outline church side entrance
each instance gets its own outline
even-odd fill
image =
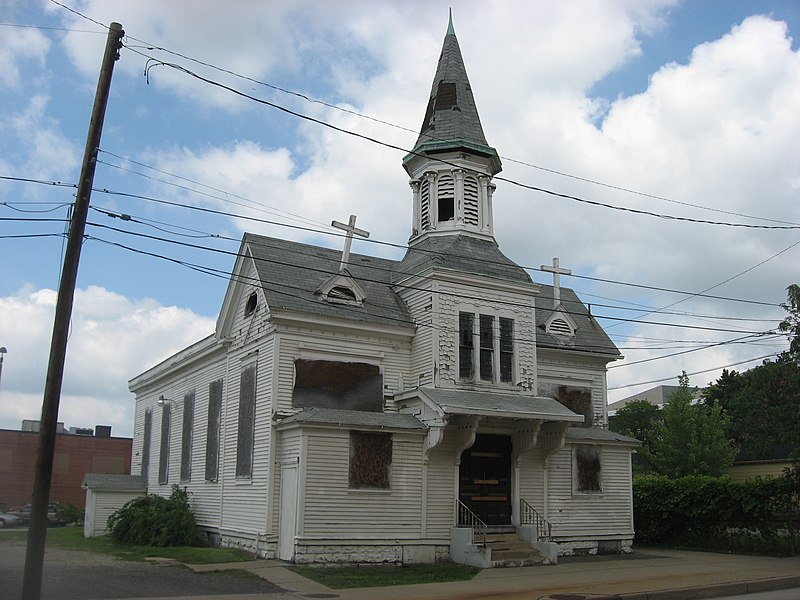
[[[488,525],[510,525],[512,513],[511,498],[511,459],[512,445],[510,436],[484,434],[478,434],[472,447],[462,453],[459,471],[459,500]]]

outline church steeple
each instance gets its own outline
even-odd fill
[[[490,178],[502,169],[498,153],[486,141],[452,21],[451,14],[425,114],[418,139],[411,153],[404,158],[403,165],[410,177],[414,200],[413,228],[411,242],[425,235],[467,232],[482,237],[493,237],[491,198],[494,187]]]

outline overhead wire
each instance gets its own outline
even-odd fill
[[[134,193],[110,190],[105,188],[93,188],[93,192],[114,196],[137,199],[204,213],[238,219],[247,220],[258,223],[294,229],[320,235],[324,235],[343,238],[345,234],[332,231],[326,231],[247,215],[237,214],[205,207],[188,205],[184,203]],[[780,308],[780,303],[774,303],[678,290],[664,287],[640,284],[571,273],[568,277],[660,292],[684,295],[692,295],[696,297],[763,306],[774,308]],[[30,178],[11,177],[0,175],[0,179],[5,179],[47,185],[56,185],[66,187],[77,187],[73,184],[67,184],[62,182],[41,180]],[[370,239],[360,241],[366,243],[383,245],[407,251],[408,245]],[[545,272],[540,268],[522,265],[520,266],[527,271]]]

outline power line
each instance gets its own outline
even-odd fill
[[[667,215],[593,201],[524,184],[497,175],[495,179],[535,191],[597,206],[665,219],[677,220],[696,223],[740,227],[772,229],[800,229],[799,223],[740,213],[679,201],[662,196],[638,191],[625,187],[571,174],[509,157],[500,157],[504,160],[517,164],[610,189],[689,207],[762,221],[786,224],[782,226],[761,226],[749,224],[714,221]],[[335,110],[394,128],[417,134],[416,130],[337,105],[314,98],[308,95],[247,76],[219,66],[126,34],[126,39],[130,39],[144,44],[143,48],[166,53],[235,77],[253,83]],[[151,61],[180,70],[194,77],[256,101],[261,100],[238,91],[233,88],[205,78],[179,65],[165,62],[135,50],[136,46],[126,45],[127,48]],[[107,29],[106,25],[56,0],[50,0],[55,4],[84,19]],[[276,108],[290,112],[296,116],[314,121],[342,131],[346,131],[329,124],[311,118],[267,102],[263,101]]]
[[[364,140],[409,155],[424,156],[419,153],[373,137],[350,130],[298,112],[270,101],[249,94],[222,83],[203,76],[175,63],[170,63],[159,60],[142,53],[131,50],[149,59],[144,73],[149,77],[149,71],[156,66],[167,67],[190,76],[209,85],[223,89],[242,97],[338,132]],[[525,189],[564,199],[572,200],[584,204],[668,220],[740,228],[774,230],[800,230],[800,225],[760,225],[715,221],[670,215],[626,207],[622,207],[555,191],[495,175],[494,179]],[[428,156],[424,157],[455,168],[461,166],[443,159]]]
[[[690,373],[687,373],[687,376],[693,376],[730,367],[748,363],[757,360],[768,358],[780,354],[779,351],[767,354],[741,361]],[[669,377],[619,386],[606,388],[610,391],[635,387],[672,380],[677,376],[673,376]]]
[[[204,213],[293,229],[321,235],[343,237],[344,234],[284,223],[252,216],[237,214],[209,208],[189,205],[174,201],[134,193],[110,190],[106,188],[93,188],[94,192],[115,196],[137,199]],[[570,277],[609,284],[682,295],[692,295],[703,298],[778,308],[781,304],[685,291],[656,286],[635,283],[577,274],[573,272]],[[5,176],[0,175],[0,179],[25,182],[43,185],[70,187],[74,188],[76,184],[28,178]],[[408,246],[374,239],[363,240],[363,242],[382,245],[403,250],[408,250]],[[523,270],[541,272],[541,268],[522,265]]]

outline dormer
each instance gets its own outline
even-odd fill
[[[343,269],[328,279],[315,291],[324,301],[336,304],[343,304],[357,306],[362,306],[366,297],[364,290],[357,283],[346,269]]]

